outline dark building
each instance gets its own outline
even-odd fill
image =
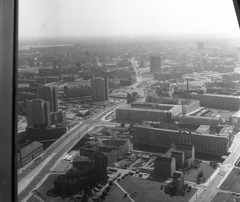
[[[91,91],[90,87],[86,86],[82,86],[76,87],[71,88],[67,86],[64,86],[64,95],[68,98],[80,97],[89,96],[91,95]]]
[[[161,68],[161,60],[160,56],[150,56],[150,71],[154,73],[157,72],[159,72]]]
[[[162,155],[164,156],[159,156],[155,159],[154,164],[154,174],[163,178],[167,178],[172,177],[172,176],[176,169],[176,162],[175,158],[169,157],[170,156],[166,156]]]
[[[56,87],[44,86],[43,86],[38,88],[38,99],[43,99],[45,101],[49,101],[50,106],[50,110],[51,112],[55,112],[58,111],[58,104],[57,93],[57,89]]]
[[[33,142],[23,148],[18,150],[17,154],[18,168],[18,169],[25,166],[27,164],[42,153],[43,151],[43,145],[40,143],[36,141]]]
[[[109,83],[108,79],[105,79],[98,77],[96,78],[91,79],[91,84],[92,96],[92,100],[95,101],[107,101],[109,97]]]
[[[40,127],[45,126],[49,127],[50,125],[50,111],[49,102],[38,99],[34,99],[30,101],[27,101],[26,103],[27,121],[28,126],[31,127]]]
[[[24,92],[19,92],[18,95],[19,100],[31,100],[36,98],[36,95],[32,93]]]
[[[55,192],[60,194],[63,195],[71,195],[76,193],[84,189],[84,187],[88,186],[92,188],[97,184],[102,182],[105,183],[107,182],[107,164],[108,164],[106,156],[99,152],[90,158],[91,160],[91,164],[88,160],[86,163],[86,166],[82,165],[78,166],[77,167],[75,163],[75,168],[79,168],[82,170],[73,171],[72,173],[64,174],[59,176],[54,179],[54,188]]]
[[[174,188],[178,191],[182,188],[185,182],[184,179],[184,175],[183,173],[179,171],[175,171],[173,175],[173,184]]]

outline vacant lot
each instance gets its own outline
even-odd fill
[[[189,194],[187,191],[185,196],[177,196],[171,197],[168,195],[164,193],[164,190],[160,190],[160,186],[164,184],[162,183],[148,180],[136,177],[133,177],[129,176],[124,179],[122,179],[118,182],[128,194],[135,193],[136,191],[136,195],[133,199],[137,202],[147,202],[145,201],[157,202],[161,201],[168,202],[177,202],[175,201],[181,202],[185,202],[189,200],[194,194],[196,191],[196,189],[192,188],[192,190]]]
[[[238,168],[233,168],[233,169],[226,179],[223,183],[220,188],[226,190],[227,190],[234,192],[238,192],[239,194],[240,190],[240,169]]]
[[[215,170],[216,169],[213,169],[210,165],[209,167],[209,163],[203,162],[201,162],[200,165],[201,166],[197,169],[190,170],[188,174],[186,172],[185,177],[185,179],[186,181],[195,182],[197,178],[197,176],[202,169],[203,171],[203,177],[207,179],[206,180],[212,175]]]
[[[216,196],[215,196],[211,202],[233,202],[235,197],[233,195],[225,193],[218,192]]]

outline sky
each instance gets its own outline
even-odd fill
[[[32,38],[77,37],[113,36],[146,36],[171,35],[200,34],[240,36],[239,28],[232,0],[19,0],[19,38],[22,39]]]

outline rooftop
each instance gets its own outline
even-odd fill
[[[238,111],[231,116],[234,117],[239,118],[240,116],[240,110]]]
[[[207,132],[210,128],[210,126],[208,125],[200,125],[200,126],[195,132],[195,133],[202,134],[207,133]]]
[[[21,156],[23,158],[31,153],[35,150],[39,148],[40,147],[42,147],[42,143],[35,141],[33,142],[20,150]]]

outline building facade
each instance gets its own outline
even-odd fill
[[[172,118],[172,114],[170,111],[166,110],[158,110],[150,109],[132,108],[118,108],[115,110],[116,120],[123,121],[131,121],[135,122],[148,121],[158,121],[167,122],[171,122]]]
[[[41,99],[45,101],[49,101],[50,106],[50,110],[51,112],[55,112],[58,111],[58,105],[57,92],[57,88],[55,87],[45,86],[41,86],[43,87],[38,87],[38,94],[37,98],[40,99]]]
[[[92,189],[98,182],[99,184],[102,180],[105,184],[107,181],[107,157],[102,154],[102,153],[99,152],[95,154],[91,160],[93,162],[85,162],[87,166],[84,166],[82,163],[80,167],[82,169],[75,172],[64,174],[59,176],[54,179],[54,188],[55,192],[60,194],[63,195],[71,195],[80,191],[84,189],[84,187],[88,186]]]
[[[172,177],[172,176],[176,169],[176,162],[175,158],[169,157],[170,156],[166,156],[162,155],[164,156],[159,156],[155,159],[154,164],[154,174],[158,176],[163,178],[167,178]]]
[[[26,104],[27,122],[27,123],[29,127],[40,127],[45,126],[49,127],[51,125],[50,122],[50,109],[49,102],[38,99],[34,99],[30,101],[27,101]]]
[[[150,56],[150,71],[154,73],[155,72],[159,72],[161,68],[161,60],[160,56]]]
[[[184,175],[183,173],[179,171],[175,171],[173,175],[173,184],[174,188],[178,191],[182,188],[185,182],[184,179]]]
[[[230,110],[239,110],[240,104],[240,97],[238,96],[225,95],[213,94],[200,94],[192,93],[191,95],[191,99],[198,100],[200,101],[200,106],[202,107],[206,107],[219,109]]]
[[[219,155],[226,155],[231,144],[233,136],[231,129],[223,128],[224,131],[217,134],[199,134],[192,132],[184,132],[176,130],[171,130],[155,128],[148,127],[142,126],[134,126],[133,131],[133,141],[134,147],[138,147],[147,146],[153,148],[170,148],[173,143],[181,143],[190,144],[194,145],[196,152],[208,154]]]
[[[92,100],[95,101],[107,101],[109,97],[109,83],[108,79],[105,79],[98,77],[96,78],[91,79],[91,84],[92,96]]]

